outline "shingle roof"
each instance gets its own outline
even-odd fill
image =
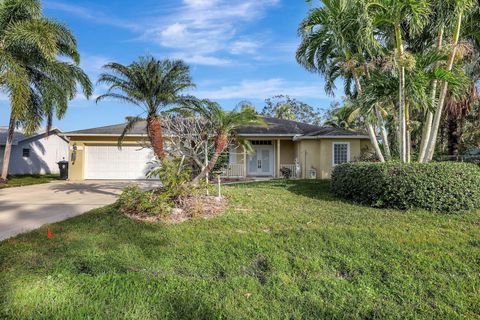
[[[265,126],[243,126],[237,129],[237,134],[241,136],[256,135],[275,135],[306,136],[312,137],[317,136],[362,136],[364,135],[357,132],[344,130],[336,128],[313,125],[290,120],[280,119],[268,117],[263,117],[267,125]],[[126,125],[125,123],[120,124],[74,131],[65,133],[66,136],[93,135],[104,135],[119,136],[123,131]],[[141,121],[134,126],[129,135],[133,136],[146,135],[146,121]]]
[[[121,135],[124,129],[125,129],[126,123],[121,123],[123,124],[119,124],[94,128],[73,131],[65,133],[66,136],[73,135]],[[128,135],[146,135],[146,121],[139,121],[133,128]]]
[[[21,130],[15,130],[14,132],[13,141],[12,145],[18,145],[18,143],[22,142],[22,141],[34,138],[38,136],[44,136],[45,134],[45,130],[40,130],[37,132],[30,135],[28,135],[24,134]],[[8,127],[0,127],[0,146],[2,146],[6,144],[7,137],[8,133]],[[52,128],[49,132],[49,134],[56,134],[61,133],[61,130],[57,128]]]

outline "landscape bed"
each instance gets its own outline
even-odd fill
[[[480,211],[457,215],[444,215],[415,210],[407,212],[370,208],[339,201],[331,196],[329,181],[273,181],[232,185],[224,188],[231,207],[224,214],[212,219],[197,219],[174,225],[139,222],[126,217],[114,206],[106,207],[52,226],[54,237],[47,240],[47,227],[0,243],[0,319],[121,319],[310,319],[333,318],[361,319],[370,318],[479,318],[480,311]]]

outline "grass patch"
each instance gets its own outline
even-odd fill
[[[285,319],[446,318],[480,318],[480,211],[460,215],[442,215],[419,211],[400,211],[368,208],[339,201],[330,195],[328,182],[300,181],[285,182],[274,181],[227,186],[223,189],[230,199],[231,208],[223,215],[211,220],[193,220],[179,225],[151,224],[127,219],[112,205],[52,226],[56,236],[48,241],[45,228],[0,243],[0,318],[17,319]]]
[[[59,175],[49,174],[43,175],[17,175],[9,176],[7,184],[0,184],[0,188],[18,187],[30,185],[41,184],[47,183],[59,179]]]

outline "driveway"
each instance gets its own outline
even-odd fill
[[[93,209],[113,203],[124,188],[129,185],[136,184],[145,189],[149,188],[159,183],[157,182],[143,181],[139,182],[125,181],[90,181],[78,183],[76,182],[57,181],[46,184],[42,184],[15,188],[0,189],[0,241],[21,233],[38,228],[45,224],[61,221],[81,214]]]

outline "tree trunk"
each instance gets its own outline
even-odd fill
[[[400,139],[399,143],[400,153],[400,157],[401,161],[405,163],[408,161],[407,156],[406,126],[405,100],[405,68],[401,65],[402,61],[399,61],[400,65],[399,66],[399,135]],[[397,52],[399,60],[403,59],[404,51],[403,46],[400,25],[395,26],[395,31]]]
[[[11,114],[9,124],[6,143],[5,146],[3,163],[1,176],[0,179],[0,183],[6,183],[7,181],[9,164],[14,133],[15,127],[15,119],[13,115],[14,114]]]
[[[453,116],[454,115],[449,114],[448,117],[447,124],[448,154],[450,156],[458,156],[458,151],[460,134],[459,129],[458,123],[458,119]]]
[[[219,134],[215,139],[215,150],[214,154],[208,163],[202,170],[199,175],[198,175],[191,181],[191,185],[198,185],[201,179],[202,179],[213,169],[217,162],[219,157],[221,154],[225,149],[228,144],[228,136],[224,134]]]
[[[377,137],[372,125],[370,124],[366,124],[370,140],[373,146],[378,159],[382,162],[385,162],[383,155],[379,146]],[[360,95],[363,93],[361,84],[358,75],[357,76],[354,70],[352,73],[356,84],[358,95]]]
[[[380,110],[376,107],[375,106],[375,110],[377,118],[379,123],[378,124],[381,131],[382,138],[384,147],[385,156],[387,161],[391,160],[392,159],[390,147],[388,139],[388,135],[386,130],[385,125],[382,114],[381,114]]]
[[[367,124],[367,129],[370,139],[375,151],[380,162],[385,162],[385,160],[382,153],[377,140],[375,130],[371,124]]]
[[[427,149],[428,143],[431,133],[433,121],[433,114],[431,111],[427,111],[426,121],[423,125],[421,145],[420,148],[418,161],[421,163],[425,162],[426,151]],[[432,102],[432,105],[434,105],[436,100],[437,89],[438,81],[433,79],[432,85],[432,89],[430,98]],[[443,38],[444,28],[443,25],[440,29],[438,37],[437,46],[438,49],[441,49],[443,45]]]
[[[425,161],[428,162],[432,160],[434,155],[439,128],[447,93],[448,87],[448,82],[444,81],[442,84],[438,103],[433,120],[432,128],[430,136],[428,141],[426,153],[425,157]],[[452,70],[456,55],[457,51],[458,43],[460,35],[463,13],[459,12],[457,19],[453,39],[453,47],[449,57],[447,68],[448,72]]]
[[[157,116],[147,116],[147,130],[150,142],[155,154],[159,160],[163,159],[164,155],[164,150],[163,129],[160,122]]]

